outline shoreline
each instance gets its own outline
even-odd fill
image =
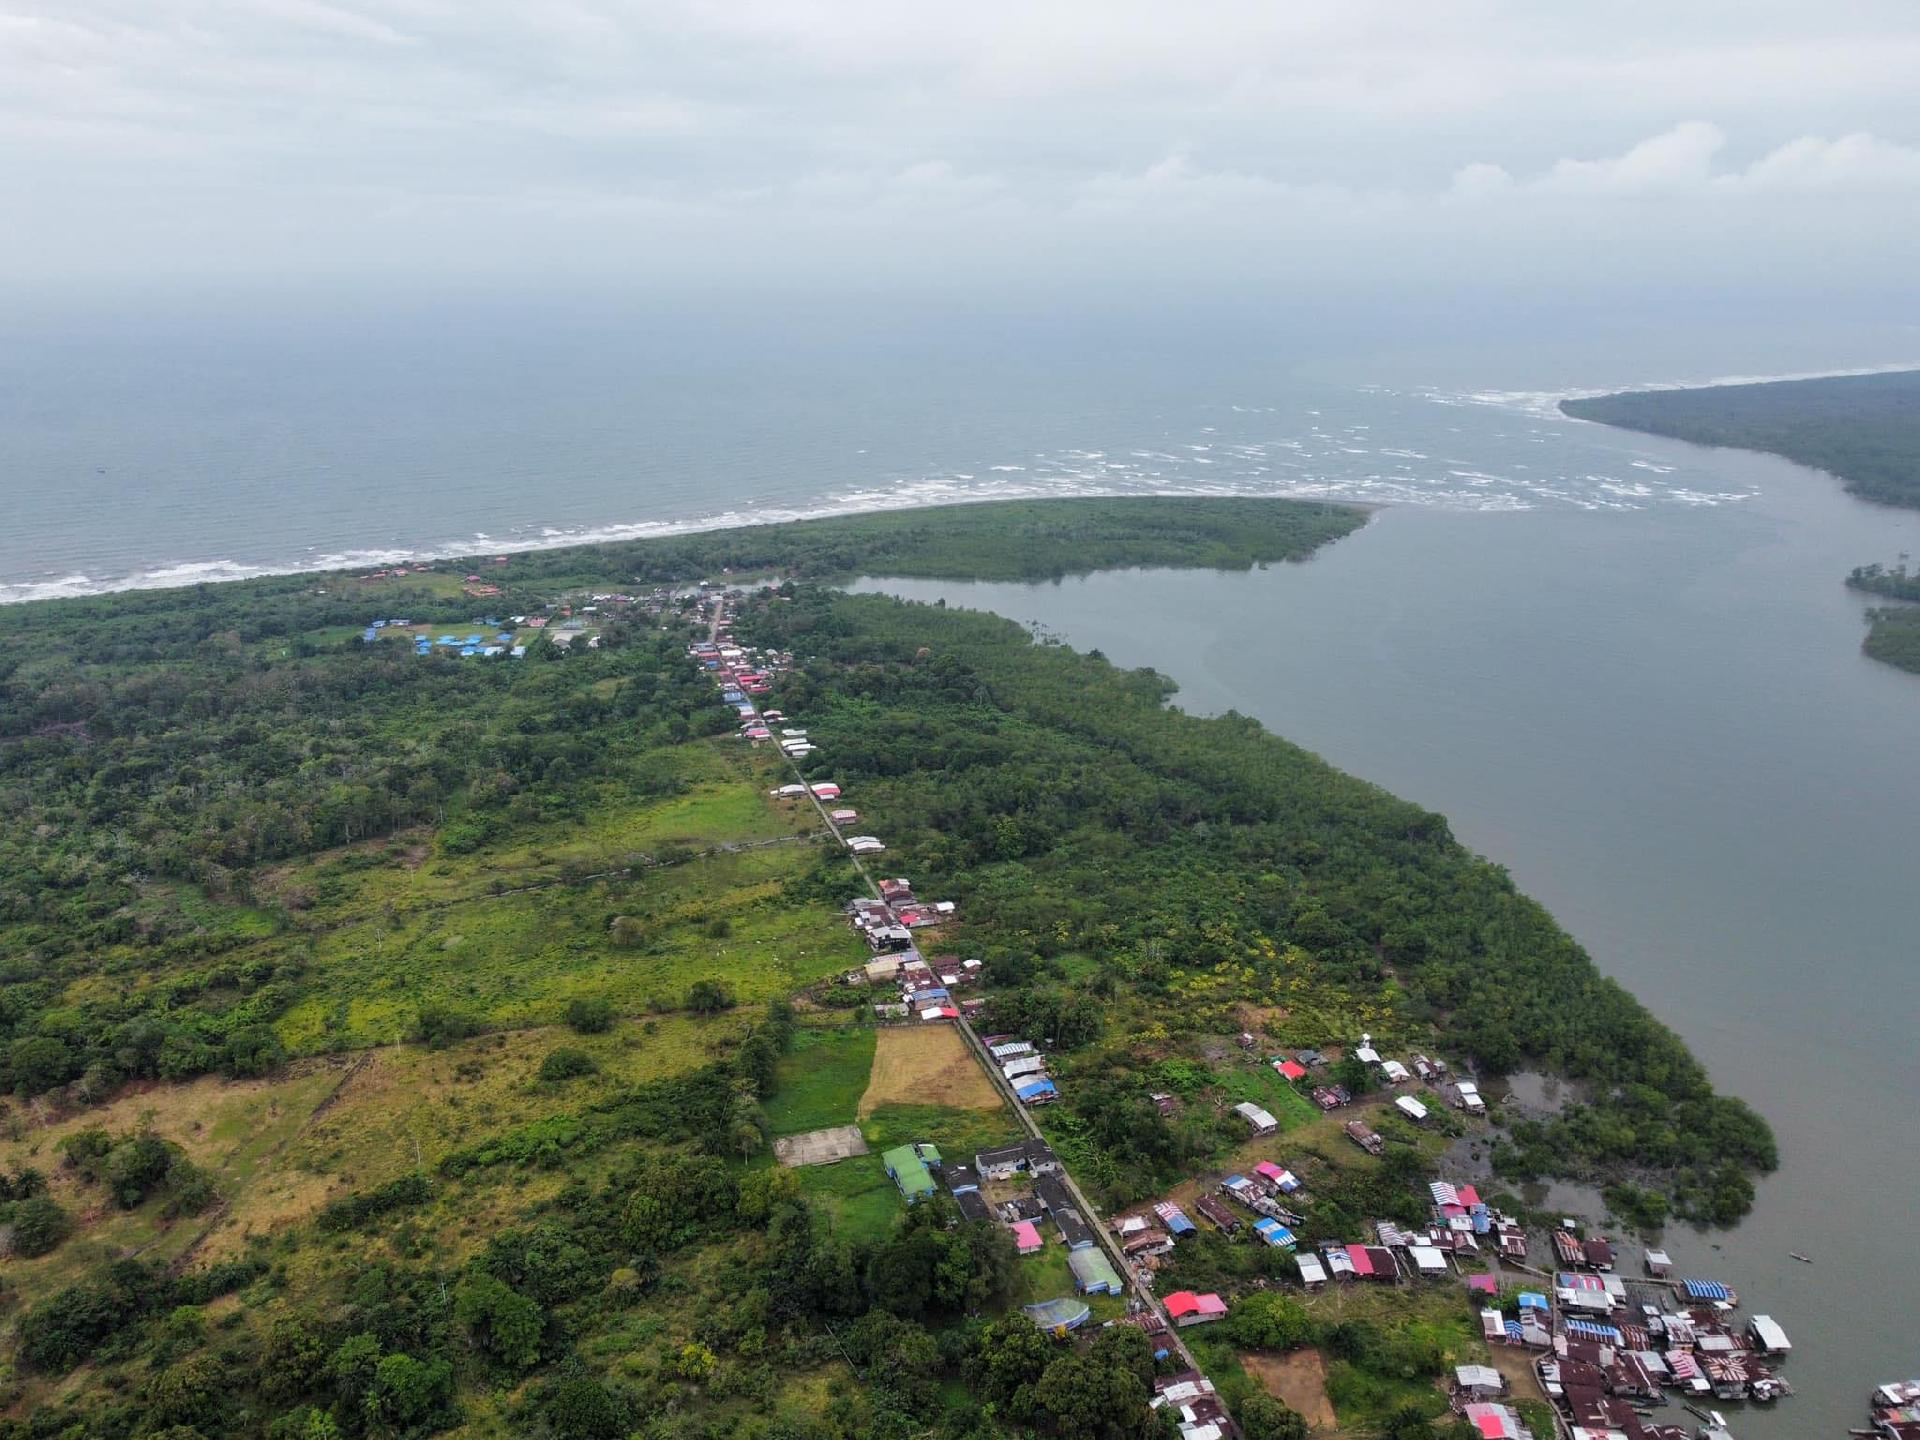
[[[250,564],[226,559],[180,561],[101,581],[83,574],[41,581],[0,581],[0,607],[79,599],[134,592],[154,592],[292,576],[341,574],[369,567],[434,565],[500,555],[521,555],[768,526],[936,509],[948,506],[1027,501],[1113,499],[1262,499],[1334,505],[1366,514],[1368,518],[1392,506],[1392,502],[1313,495],[1222,495],[1218,491],[1168,488],[1143,493],[1103,489],[1070,494],[981,492],[963,497],[915,498],[900,504],[875,503],[874,497],[862,495],[856,503],[750,514],[732,510],[688,521],[638,521],[568,534],[498,543],[485,536],[463,546],[355,550],[329,553],[308,564]]]

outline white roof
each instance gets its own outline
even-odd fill
[[[1750,1328],[1755,1338],[1769,1351],[1784,1351],[1792,1349],[1786,1334],[1781,1326],[1768,1315],[1754,1315],[1750,1322]]]
[[[1380,1063],[1380,1055],[1369,1045],[1362,1045],[1355,1051],[1356,1057],[1365,1063],[1374,1064]]]
[[[1474,1081],[1462,1079],[1456,1082],[1456,1087],[1463,1098],[1477,1095],[1477,1085]]]
[[[1390,1077],[1398,1079],[1404,1079],[1408,1077],[1409,1073],[1406,1066],[1397,1060],[1387,1060],[1381,1063],[1383,1071]]]
[[[1408,1255],[1422,1272],[1444,1272],[1446,1268],[1446,1260],[1443,1252],[1435,1247],[1415,1244],[1408,1247]]]
[[[1234,1107],[1237,1113],[1252,1124],[1261,1129],[1277,1128],[1277,1120],[1270,1112],[1250,1102],[1241,1102]]]
[[[1302,1252],[1295,1255],[1297,1265],[1304,1283],[1323,1283],[1328,1277],[1318,1257],[1310,1253]]]
[[[1428,1113],[1427,1107],[1418,1100],[1410,1096],[1401,1096],[1396,1101],[1396,1107],[1413,1119],[1420,1120],[1427,1118]]]
[[[1456,1383],[1464,1387],[1490,1387],[1497,1390],[1502,1387],[1502,1379],[1499,1371],[1489,1366],[1474,1364],[1456,1366]]]

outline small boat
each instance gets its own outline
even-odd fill
[[[1789,1252],[1792,1259],[1810,1265],[1814,1263],[1812,1259],[1806,1255],[1798,1252]]]

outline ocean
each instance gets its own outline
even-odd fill
[[[1500,862],[1778,1130],[1785,1163],[1737,1231],[1672,1237],[1684,1267],[1731,1281],[1794,1336],[1796,1400],[1735,1422],[1742,1440],[1835,1432],[1860,1419],[1869,1385],[1920,1371],[1910,1317],[1920,1258],[1899,1227],[1920,1184],[1913,823],[1920,810],[1920,681],[1860,657],[1863,603],[1839,584],[1851,565],[1920,550],[1920,516],[1853,502],[1832,480],[1767,457],[1703,450],[1562,419],[1560,395],[1632,385],[1913,363],[1920,341],[1891,328],[1507,316],[1477,333],[1454,317],[1297,325],[1257,317],[791,316],[619,313],[557,318],[498,310],[22,318],[0,322],[0,601],[540,546],[822,514],[1008,496],[1164,493],[1290,495],[1383,505],[1367,528],[1307,564],[1237,575],[1160,571],[1025,587],[885,584],[991,608],[1175,677],[1190,709],[1240,709],[1345,768],[1448,815],[1462,840]]]
[[[1898,362],[1907,336],[1839,333],[1682,349],[1668,336],[1653,359],[1632,335],[1598,342],[1568,330],[1557,344],[1356,341],[1323,321],[1307,327],[1018,318],[769,319],[672,311],[557,317],[494,309],[97,314],[85,320],[0,316],[0,602],[534,547],[945,501],[1106,493],[1284,494],[1480,512],[1725,506],[1743,494],[1611,441],[1569,444],[1552,408],[1559,390],[1694,379],[1754,368]]]

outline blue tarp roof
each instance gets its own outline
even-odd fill
[[[1535,1309],[1547,1312],[1550,1308],[1546,1295],[1535,1292],[1521,1292],[1518,1297],[1518,1304],[1521,1309]]]
[[[1521,1324],[1516,1320],[1505,1320],[1504,1327],[1509,1340],[1514,1343],[1521,1343],[1525,1337]]]
[[[1688,1279],[1682,1281],[1682,1286],[1688,1298],[1715,1301],[1727,1301],[1732,1299],[1733,1291],[1722,1282],[1707,1280]]]
[[[1297,1243],[1296,1238],[1289,1229],[1275,1220],[1268,1218],[1257,1222],[1254,1228],[1270,1246],[1290,1247]]]
[[[1022,1099],[1029,1099],[1039,1095],[1048,1094],[1058,1094],[1056,1088],[1050,1080],[1041,1080],[1029,1085],[1019,1087],[1016,1091],[1017,1096]]]

